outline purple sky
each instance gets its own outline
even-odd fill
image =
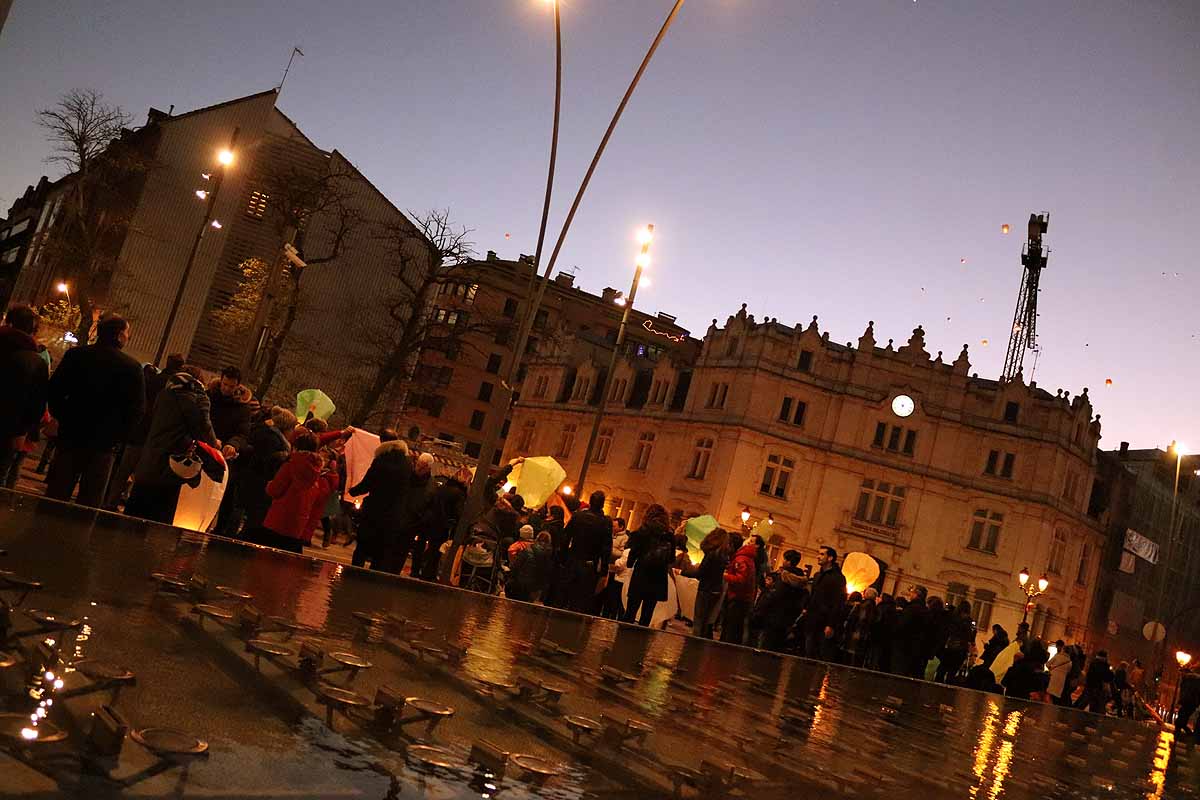
[[[640,307],[674,313],[697,334],[747,302],[752,313],[790,323],[818,314],[835,341],[856,340],[871,318],[879,340],[903,342],[918,322],[926,327],[928,349],[952,360],[965,341],[981,377],[1000,373],[1020,276],[1019,253],[1029,212],[1051,211],[1050,258],[1041,296],[1039,386],[1079,391],[1087,385],[1104,425],[1104,447],[1164,445],[1174,437],[1200,448],[1200,423],[1192,412],[1199,385],[1200,320],[1191,319],[1200,281],[1194,243],[1200,226],[1200,4],[1193,2],[1039,2],[689,0],[624,116],[567,241],[560,266],[575,266],[585,289],[628,285],[636,225],[656,223],[651,286],[639,294]],[[293,43],[303,48],[279,104],[319,145],[344,151],[401,209],[451,208],[455,219],[473,229],[478,248],[511,257],[534,249],[545,167],[552,95],[552,25],[544,0],[214,2],[17,0],[0,39],[0,199],[5,207],[46,169],[44,144],[32,113],[71,87],[92,86],[143,119],[147,106],[186,110],[275,86]],[[565,88],[558,192],[550,227],[555,233],[606,122],[669,4],[668,0],[564,0]]]

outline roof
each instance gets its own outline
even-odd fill
[[[273,88],[264,91],[245,96],[224,101],[211,105],[202,107],[180,114],[167,117],[165,121],[174,121],[225,107],[250,100],[257,99],[269,94],[273,95],[277,94],[277,89]]]

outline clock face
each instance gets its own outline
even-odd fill
[[[893,400],[891,406],[894,413],[898,416],[903,418],[911,415],[915,409],[915,404],[911,397],[902,394],[896,396]]]

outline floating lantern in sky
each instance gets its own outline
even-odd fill
[[[981,345],[985,347],[989,345],[989,340],[985,338],[981,340]]]
[[[1001,225],[1001,233],[1005,235],[1009,234],[1010,230],[1010,225],[1006,223]]]
[[[507,240],[511,239],[511,233],[507,232],[504,234],[504,238]]]
[[[1105,385],[1107,386],[1111,386],[1113,385],[1113,381],[1110,377],[1105,380]]]
[[[967,263],[967,259],[965,257],[961,257],[963,258],[960,258],[960,264],[965,264]]]

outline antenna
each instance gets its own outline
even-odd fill
[[[281,93],[284,83],[285,82],[295,57],[298,53],[303,58],[304,54],[299,47],[293,47],[290,57],[280,82],[276,89],[277,94]]]
[[[1036,335],[1038,291],[1041,271],[1046,267],[1049,250],[1043,247],[1042,238],[1048,229],[1049,213],[1031,214],[1028,225],[1028,239],[1023,249],[1021,260],[1024,267],[1002,378],[1010,381],[1022,370],[1026,350],[1038,350]]]

